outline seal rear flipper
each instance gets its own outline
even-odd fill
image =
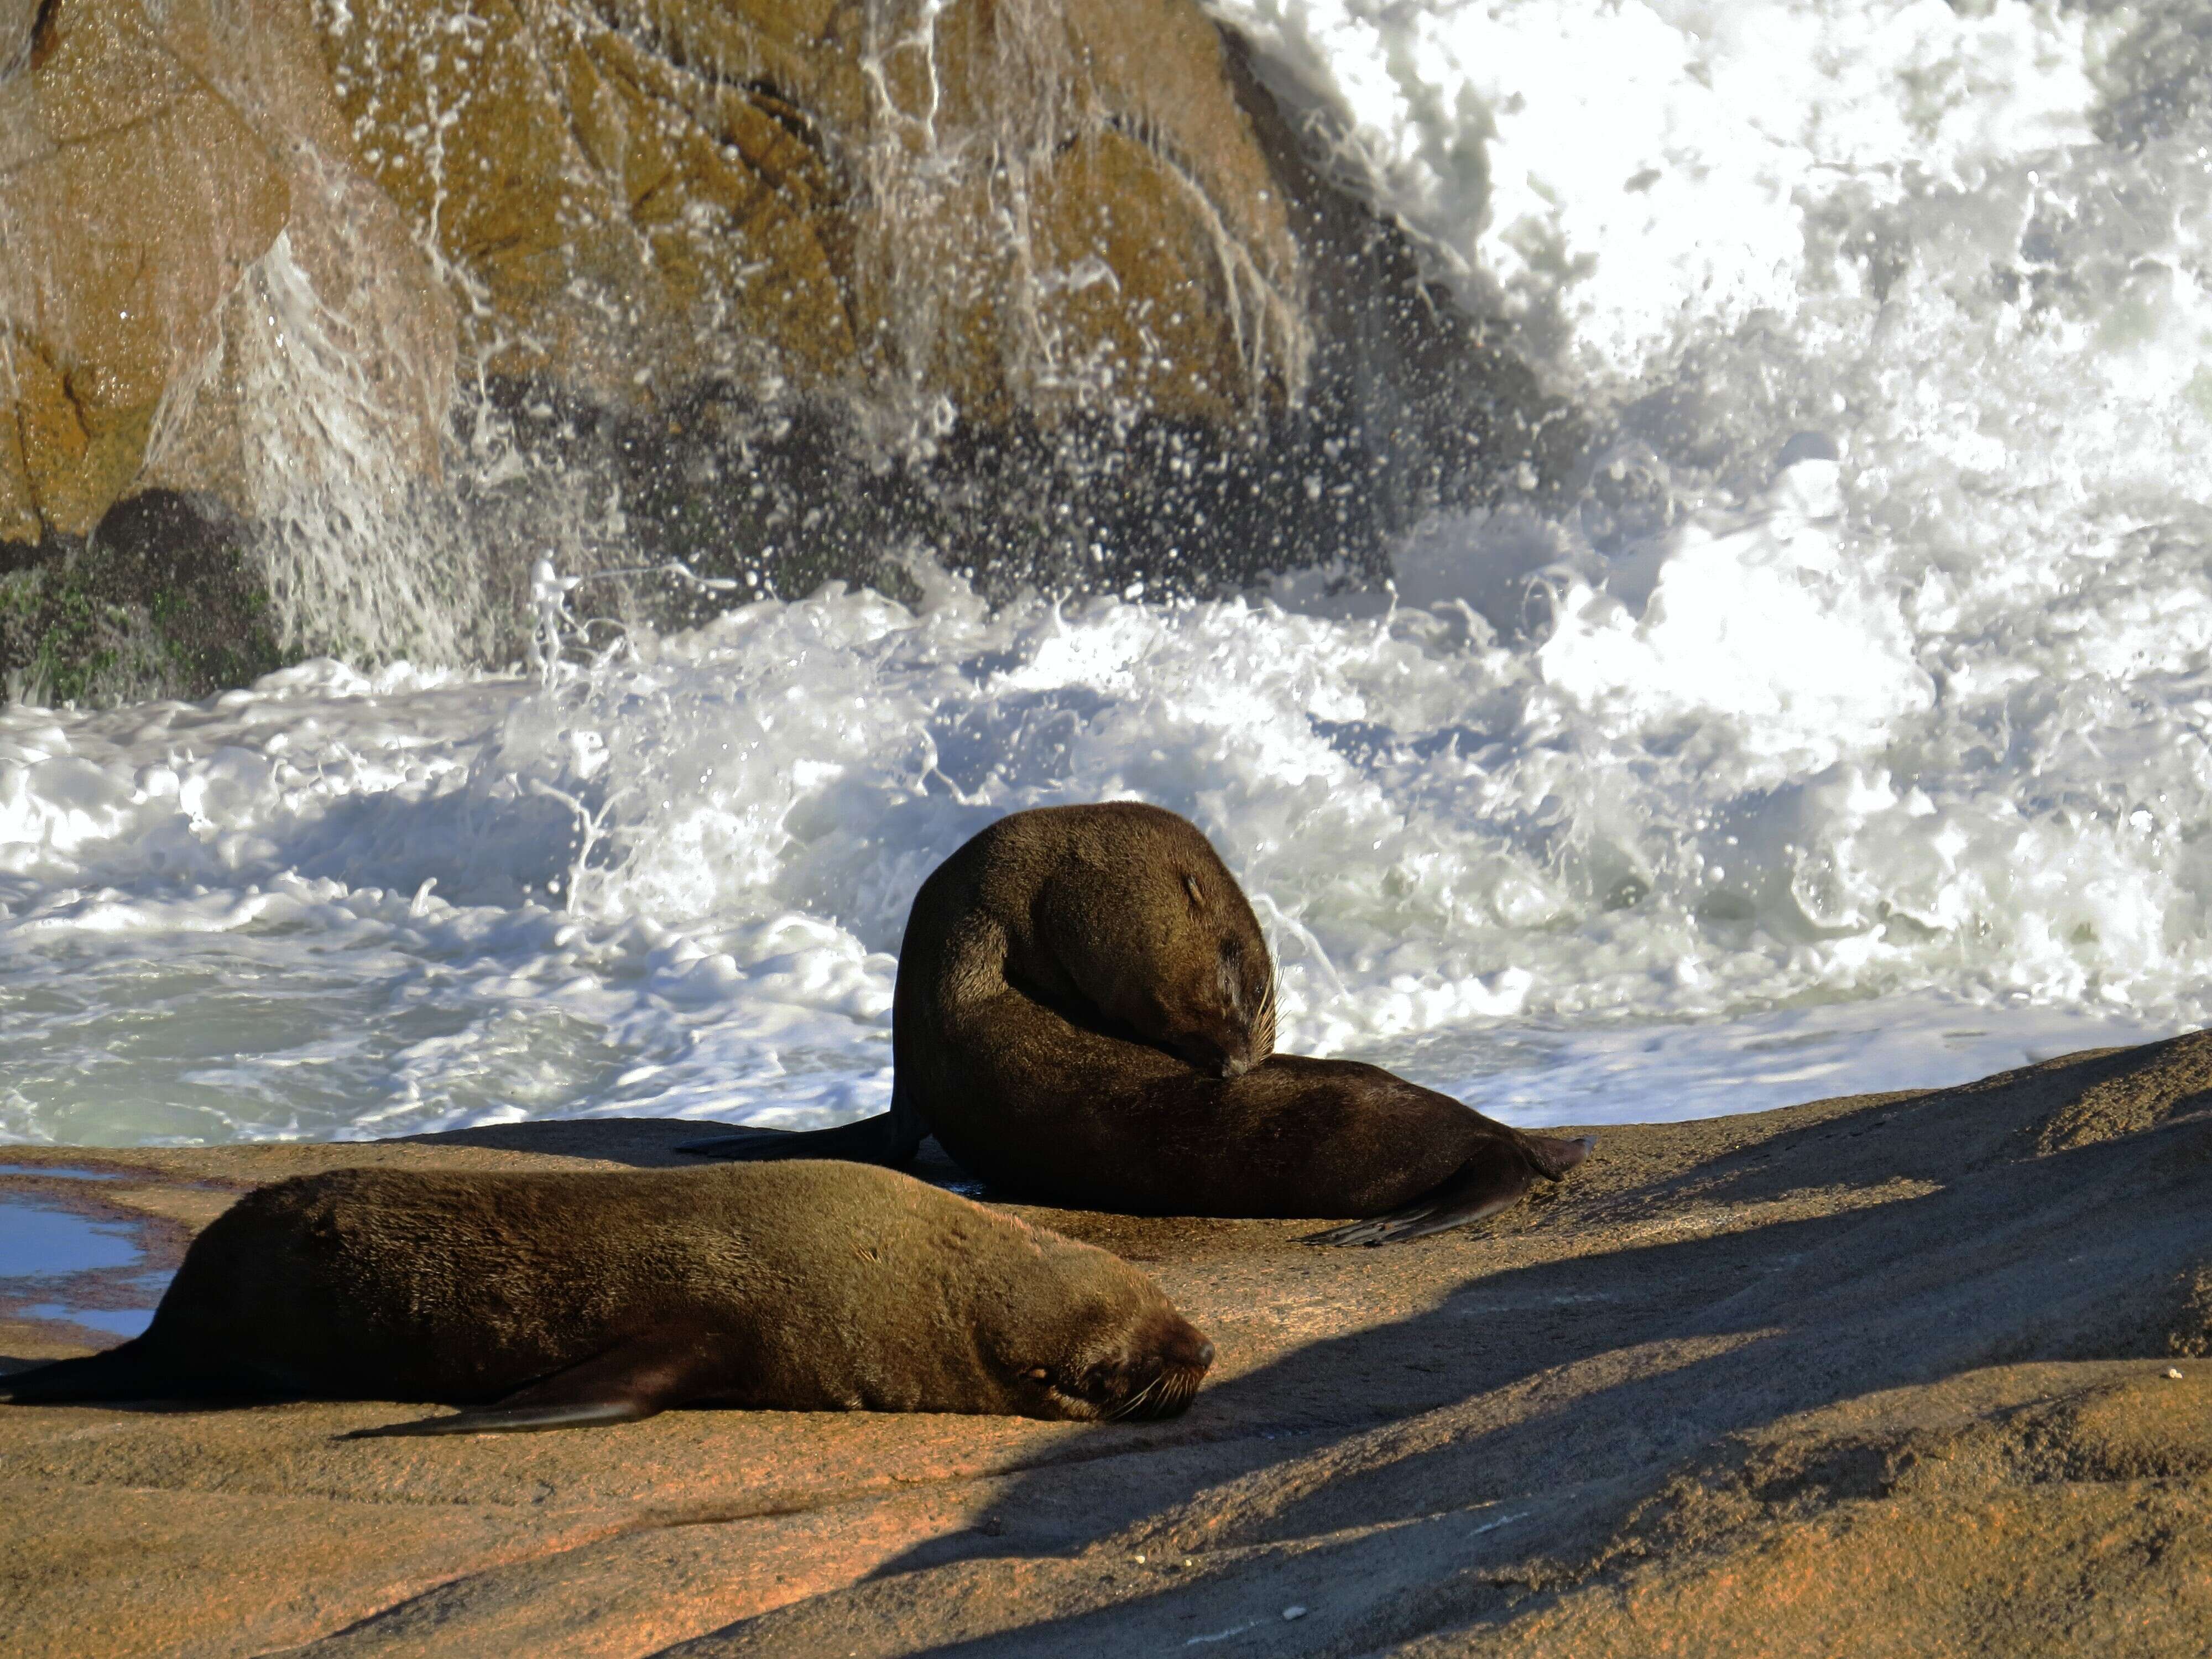
[[[529,1431],[605,1425],[643,1419],[707,1393],[715,1368],[713,1354],[696,1343],[663,1340],[629,1342],[556,1373],[484,1407],[465,1409],[453,1414],[351,1431],[342,1439]]]
[[[1375,1245],[1410,1240],[1472,1224],[1509,1209],[1531,1188],[1540,1172],[1524,1158],[1492,1154],[1474,1160],[1449,1182],[1413,1204],[1388,1213],[1307,1237],[1303,1242],[1320,1245]]]
[[[1537,1164],[1540,1174],[1555,1182],[1586,1160],[1596,1146],[1596,1136],[1583,1135],[1571,1139],[1524,1133],[1521,1138],[1524,1149]]]
[[[205,1393],[205,1382],[183,1376],[148,1351],[142,1338],[134,1338],[112,1349],[88,1356],[62,1360],[0,1378],[0,1395],[14,1404],[28,1405],[145,1400]]]
[[[911,1163],[929,1131],[927,1123],[908,1104],[895,1085],[891,1109],[887,1113],[824,1129],[797,1132],[755,1127],[675,1146],[678,1152],[726,1160],[755,1161],[795,1158],[818,1158],[871,1164],[902,1169]]]

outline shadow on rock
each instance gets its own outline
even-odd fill
[[[994,1498],[975,1529],[917,1547],[845,1590],[792,1605],[674,1650],[696,1656],[800,1650],[817,1638],[861,1653],[1103,1652],[1239,1638],[1275,1652],[1358,1650],[1494,1616],[1542,1586],[1569,1586],[1620,1553],[1615,1534],[1686,1462],[1762,1426],[1887,1390],[1939,1389],[1990,1367],[2203,1351],[2205,1267],[2212,1261],[2212,1115],[2203,1099],[2212,1041],[2198,1035],[2136,1050],[2072,1057],[1956,1090],[1809,1106],[1756,1117],[1609,1132],[1606,1151],[1555,1200],[1486,1235],[1375,1252],[1310,1253],[1244,1223],[1258,1251],[1224,1259],[1220,1226],[1123,1219],[1066,1229],[1172,1264],[1162,1275],[1232,1362],[1170,1442],[1035,1472]],[[1234,1365],[1237,1310],[1293,1312],[1313,1301],[1413,1305],[1405,1317],[1300,1344],[1241,1374]],[[1285,1622],[1281,1608],[1311,1603],[1314,1616]]]

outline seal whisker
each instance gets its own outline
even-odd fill
[[[1137,1413],[1146,1402],[1160,1386],[1166,1373],[1163,1372],[1136,1394],[1123,1402],[1111,1413],[1108,1420],[1118,1421]]]
[[[1150,1399],[1159,1386],[1159,1379],[1156,1378],[1129,1401],[1118,1415],[1124,1418],[1139,1414],[1146,1401]]]
[[[1153,1403],[1147,1415],[1158,1419],[1178,1415],[1187,1409],[1195,1392],[1200,1379],[1196,1374],[1188,1371],[1178,1371],[1170,1377]]]

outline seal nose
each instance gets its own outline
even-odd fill
[[[1204,1031],[1190,1031],[1169,1036],[1164,1045],[1199,1072],[1226,1075],[1231,1058],[1229,1050]]]
[[[1186,1322],[1177,1321],[1178,1326],[1161,1345],[1161,1356],[1165,1366],[1200,1375],[1210,1367],[1215,1357],[1214,1345],[1198,1329]]]

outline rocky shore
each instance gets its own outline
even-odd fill
[[[1140,1261],[1216,1340],[1222,1360],[1186,1418],[1134,1427],[957,1418],[685,1412],[608,1431],[449,1441],[337,1441],[394,1413],[380,1403],[0,1410],[0,1619],[17,1656],[153,1655],[1133,1654],[2179,1653],[2212,1638],[2212,1035],[2071,1056],[1955,1089],[1824,1101],[1774,1113],[1607,1130],[1590,1165],[1497,1224],[1393,1249],[1324,1252],[1297,1243],[1302,1224],[1021,1212]],[[524,1125],[373,1145],[254,1145],[198,1150],[10,1149],[0,1200],[132,1233],[145,1259],[76,1276],[70,1306],[119,1306],[242,1189],[282,1175],[355,1163],[483,1167],[666,1165],[692,1124],[611,1120]],[[86,1351],[94,1333],[52,1318],[56,1285],[17,1278],[0,1307],[0,1365]]]

